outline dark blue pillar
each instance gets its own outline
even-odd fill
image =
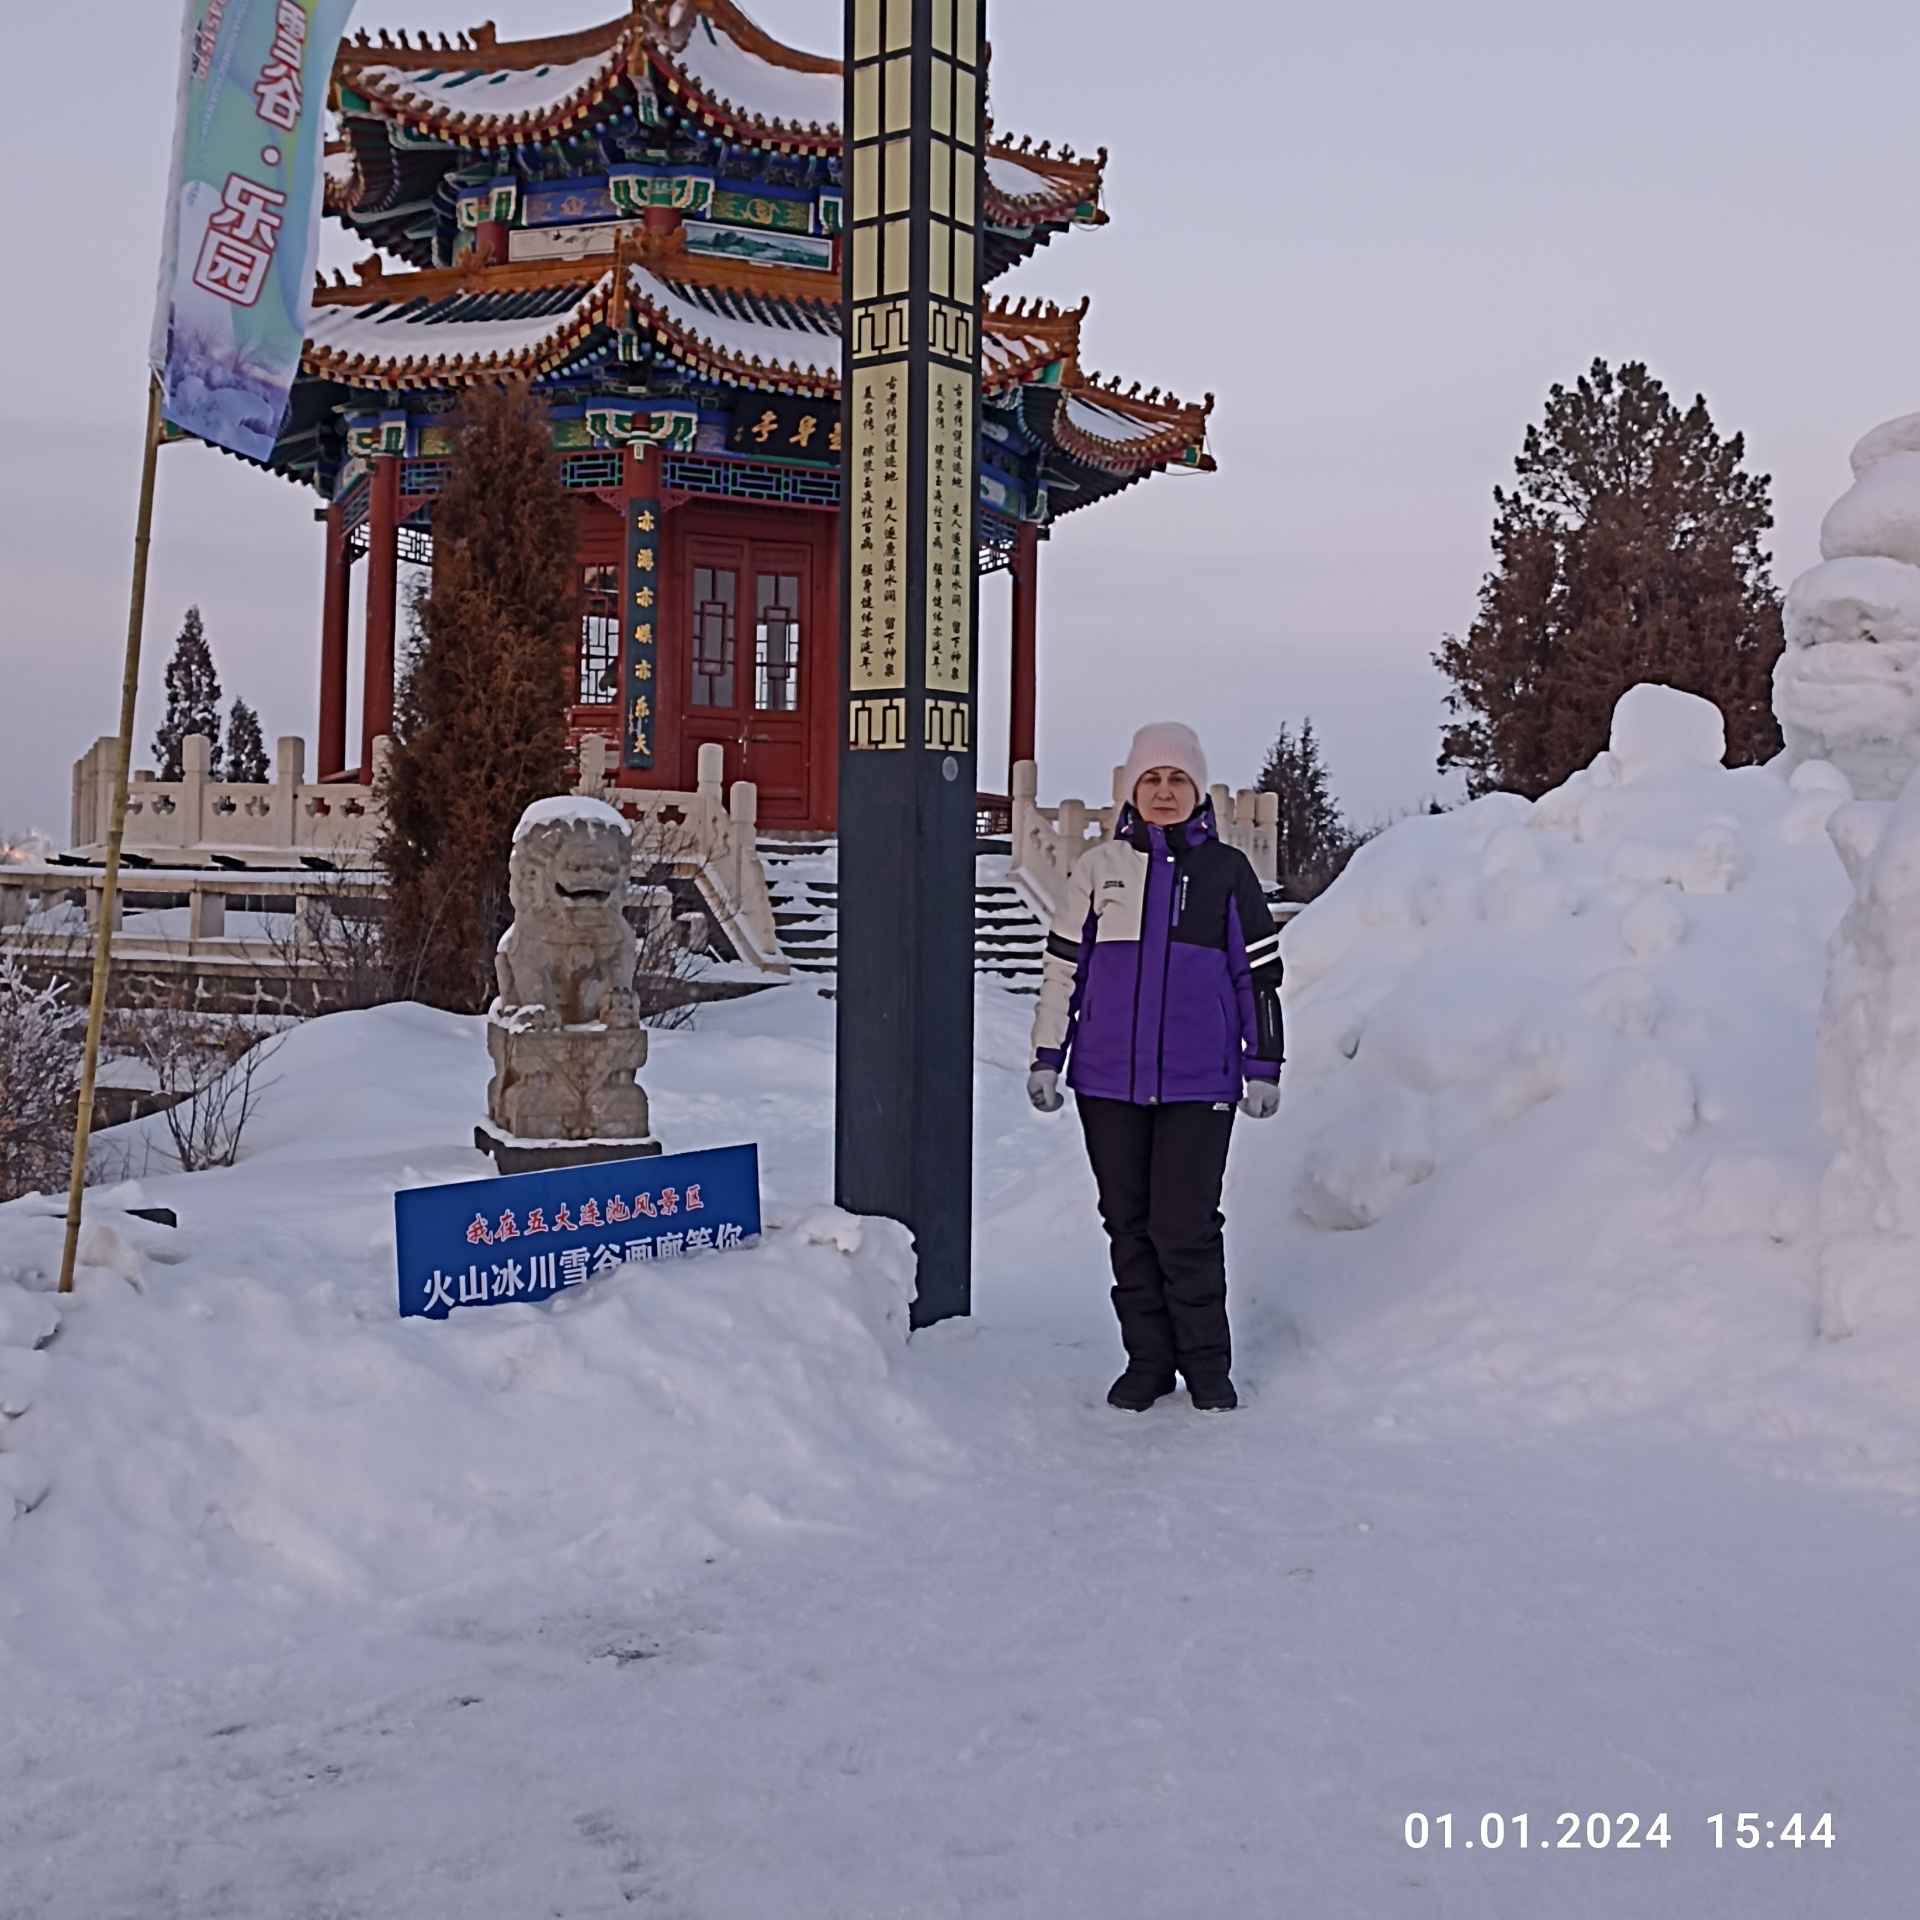
[[[918,1259],[916,1326],[970,1311],[970,1250],[977,593],[975,555],[979,370],[977,256],[984,48],[979,0],[847,0],[843,129],[843,563],[836,1197],[847,1209],[898,1218],[913,1231]]]

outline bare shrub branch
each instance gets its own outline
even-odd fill
[[[191,1172],[235,1163],[245,1131],[268,1082],[259,1072],[277,1049],[280,1040],[251,1021],[178,1007],[126,1011],[117,1019],[115,1037],[119,1049],[143,1061],[152,1075],[167,1133],[180,1171]]]

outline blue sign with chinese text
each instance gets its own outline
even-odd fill
[[[397,1191],[395,1197],[400,1315],[444,1318],[454,1307],[544,1300],[629,1262],[679,1260],[756,1243],[760,1227],[756,1146],[749,1144],[669,1156],[617,1161]]]

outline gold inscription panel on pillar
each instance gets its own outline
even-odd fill
[[[925,686],[929,697],[970,693],[970,620],[975,560],[973,542],[972,378],[934,364],[928,370],[926,462],[926,577]]]
[[[848,481],[852,518],[850,539],[852,623],[848,686],[854,693],[906,686],[906,512],[907,366],[900,362],[859,370],[850,395]]]
[[[843,380],[846,408],[847,746],[857,748],[914,748],[946,754],[972,751],[976,470],[983,44],[979,0],[850,0],[846,66],[843,255],[846,346]]]

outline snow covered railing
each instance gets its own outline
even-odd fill
[[[364,869],[354,872],[256,867],[246,871],[203,865],[172,867],[145,864],[121,870],[116,888],[113,949],[114,959],[217,958],[256,962],[278,957],[292,962],[310,952],[339,906],[384,901],[384,877]],[[34,861],[0,865],[0,950],[19,955],[62,958],[78,945],[89,948],[99,919],[105,877],[102,867]]]
[[[141,863],[120,872],[111,945],[115,1004],[243,1014],[300,1017],[377,997],[378,933],[386,892],[384,876],[366,867],[350,870]],[[85,998],[105,881],[101,865],[35,861],[0,865],[0,959],[18,965],[32,982],[63,980],[79,1002]]]
[[[724,751],[718,743],[703,744],[698,751],[697,788],[690,792],[616,786],[609,777],[612,750],[603,736],[588,733],[580,742],[577,793],[604,800],[632,823],[636,872],[669,868],[674,877],[691,881],[741,961],[761,971],[785,976],[790,968],[778,949],[772,905],[757,848],[757,786],[740,780],[723,792]]]
[[[182,738],[182,779],[164,782],[143,769],[132,774],[123,848],[146,860],[193,853],[279,856],[294,864],[306,853],[335,866],[365,867],[369,862],[379,823],[371,786],[345,781],[310,783],[305,780],[305,740],[293,735],[277,741],[275,780],[261,783],[220,781],[210,775],[210,741],[200,734]],[[98,857],[105,848],[117,741],[105,736],[74,764],[69,845],[77,853]],[[385,757],[385,736],[373,743],[376,763]]]
[[[1114,800],[1097,809],[1076,798],[1063,799],[1055,808],[1037,804],[1037,766],[1029,760],[1016,763],[1012,777],[1012,822],[1009,878],[1044,921],[1050,921],[1064,897],[1067,878],[1082,851],[1111,837],[1124,797],[1119,791],[1124,769],[1113,769]],[[1277,795],[1244,789],[1233,795],[1223,783],[1209,787],[1221,840],[1246,854],[1264,887],[1277,885]]]

